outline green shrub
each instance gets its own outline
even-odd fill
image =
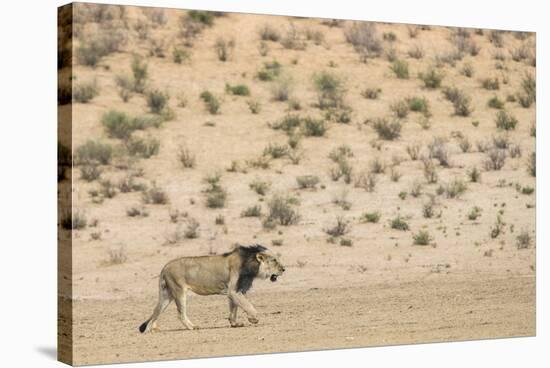
[[[482,79],[481,82],[483,88],[489,90],[498,90],[500,89],[500,85],[499,80],[497,77],[491,78],[492,77],[489,77]]]
[[[528,172],[531,176],[536,177],[536,153],[534,152],[532,152],[529,156],[528,158],[527,167]]]
[[[516,245],[517,249],[528,249],[531,245],[533,241],[533,240],[530,234],[527,230],[523,230],[516,238]]]
[[[327,127],[324,120],[311,118],[307,116],[302,122],[302,132],[304,136],[309,137],[320,137],[324,136],[327,130]]]
[[[131,156],[135,156],[148,159],[154,155],[158,154],[160,146],[160,142],[158,139],[150,137],[145,138],[137,137],[130,137],[126,142],[126,147],[128,152]]]
[[[415,112],[419,112],[425,115],[426,116],[431,116],[430,111],[429,104],[428,100],[424,97],[412,97],[406,99],[410,110]]]
[[[182,48],[176,47],[174,47],[172,54],[173,59],[174,63],[181,64],[187,62],[190,58],[190,53],[186,50]]]
[[[429,232],[425,230],[420,230],[415,234],[413,234],[413,244],[415,245],[419,245],[424,246],[429,245],[432,241],[433,239]]]
[[[128,139],[133,131],[134,131],[134,127],[132,123],[131,118],[125,113],[114,110],[110,110],[110,111],[104,114],[102,118],[102,123],[106,130],[109,137],[114,138],[124,139]]]
[[[152,126],[157,127],[162,123],[162,119],[157,116],[151,116],[131,117],[125,113],[115,110],[111,110],[102,116],[102,123],[106,130],[109,137],[114,138],[124,139],[124,140],[128,139],[135,130],[144,130]]]
[[[274,123],[270,125],[272,129],[277,130],[282,130],[286,132],[288,134],[292,133],[293,131],[301,125],[303,119],[298,115],[296,114],[288,114],[279,121]]]
[[[406,61],[402,60],[395,60],[392,64],[390,68],[398,79],[408,79],[409,77],[409,71],[408,64]]]
[[[224,208],[227,197],[227,192],[221,187],[219,183],[222,175],[218,173],[214,173],[207,176],[202,180],[209,186],[205,189],[206,197],[206,206],[209,208]]]
[[[302,189],[315,188],[316,186],[320,181],[319,177],[318,176],[310,175],[302,175],[295,178],[300,189]]]
[[[99,94],[99,89],[96,81],[91,82],[88,82],[75,84],[72,92],[74,100],[81,103],[87,103]]]
[[[377,118],[372,124],[373,129],[376,131],[380,139],[387,140],[394,140],[400,137],[402,125],[398,120],[393,120],[390,122],[384,118]]]
[[[214,16],[213,12],[208,11],[194,10],[190,10],[187,15],[187,17],[193,21],[200,23],[201,23],[206,26],[212,26],[214,22]]]
[[[390,223],[391,228],[394,229],[402,231],[407,231],[409,230],[409,226],[405,219],[399,215],[398,216],[391,220]]]
[[[361,217],[361,222],[374,223],[378,223],[381,217],[381,215],[379,211],[374,211],[376,212],[364,213]]]
[[[261,206],[259,205],[255,205],[250,207],[249,207],[246,209],[241,213],[241,217],[260,217],[261,215]]]
[[[247,85],[241,84],[235,85],[233,86],[227,83],[226,84],[225,89],[227,93],[234,95],[243,96],[248,96],[250,95],[250,91]]]
[[[496,126],[499,129],[507,131],[515,129],[518,122],[514,115],[503,110],[502,110],[497,113],[495,120]]]
[[[341,78],[331,73],[323,71],[314,75],[313,78],[314,86],[317,92],[318,98],[318,106],[320,109],[339,108],[343,106],[343,99],[345,92],[344,84]]]
[[[121,47],[127,42],[127,38],[124,32],[120,30],[108,30],[96,32],[88,38],[82,41],[76,50],[76,57],[77,61],[80,65],[84,65],[94,67],[98,64],[101,58],[115,52],[120,51]]]
[[[459,198],[467,189],[467,185],[463,180],[456,178],[451,182],[449,183],[445,186],[445,191],[447,198]]]
[[[444,73],[440,71],[433,67],[431,67],[426,70],[426,72],[420,73],[418,74],[419,80],[420,78],[423,82],[425,87],[429,89],[434,89],[439,88],[444,77]]]
[[[481,216],[482,209],[480,207],[476,206],[474,206],[470,211],[468,214],[468,219],[472,221],[476,220],[479,216]]]
[[[135,56],[132,61],[131,66],[133,77],[133,91],[137,93],[143,93],[146,87],[148,75],[148,65],[141,57]]]
[[[85,165],[79,170],[81,170],[81,174],[80,178],[86,181],[91,182],[100,178],[102,172],[100,168],[96,165],[92,164],[93,165]]]
[[[497,96],[492,96],[488,101],[487,106],[496,109],[502,109],[504,106],[504,102],[500,100]]]
[[[282,70],[282,66],[278,61],[274,60],[272,62],[268,62],[264,63],[264,65],[263,69],[258,72],[257,75],[258,79],[262,81],[271,81],[275,79],[280,75]]]
[[[200,97],[204,102],[206,108],[209,113],[214,115],[219,113],[220,108],[221,104],[219,100],[210,92],[205,90],[200,95]]]
[[[289,148],[287,147],[289,146],[270,143],[264,150],[263,153],[264,156],[269,156],[274,159],[276,159],[281,158],[285,156],[289,153]]]
[[[262,196],[264,196],[267,192],[271,186],[271,183],[263,181],[256,179],[256,180],[252,182],[249,184],[249,188],[254,191],[258,194]]]
[[[168,104],[169,97],[168,93],[158,90],[154,89],[147,92],[146,95],[146,101],[151,113],[158,114],[162,113],[167,107],[167,102]]]
[[[79,164],[97,164],[108,165],[111,161],[113,153],[113,149],[111,145],[97,141],[89,140],[85,143],[76,149],[76,162]]]

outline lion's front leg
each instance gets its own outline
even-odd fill
[[[243,327],[244,325],[243,323],[237,322],[237,318],[238,306],[229,296],[228,300],[229,306],[229,317],[228,317],[231,327]]]
[[[247,315],[249,322],[256,324],[258,323],[257,312],[253,305],[249,302],[243,294],[239,292],[231,292],[229,295],[230,300],[239,307],[243,309]],[[236,311],[235,313],[235,321],[236,319]]]

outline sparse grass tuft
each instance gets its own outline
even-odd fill
[[[205,107],[210,114],[214,115],[219,113],[221,104],[217,97],[215,96],[210,92],[206,90],[200,94],[200,98],[204,101]]]
[[[180,146],[177,154],[178,160],[184,168],[192,168],[195,166],[196,162],[196,156],[185,146]]]
[[[404,218],[400,215],[397,216],[390,221],[390,225],[392,229],[403,231],[408,231],[409,229],[409,225]]]
[[[387,140],[394,140],[400,137],[402,125],[397,119],[393,120],[390,122],[385,118],[377,118],[372,124],[373,129],[376,131],[380,139]]]
[[[408,79],[409,77],[409,69],[408,64],[406,61],[397,59],[397,60],[393,61],[393,62],[390,68],[395,75],[398,79]]]
[[[381,215],[379,211],[374,211],[376,212],[368,212],[361,215],[361,219],[360,220],[361,222],[372,223],[378,223],[381,217]]]
[[[318,176],[310,175],[304,175],[296,177],[296,180],[299,188],[302,189],[312,189],[316,187],[316,186],[320,181],[319,177]]]
[[[424,230],[420,230],[415,234],[413,234],[413,244],[416,245],[425,246],[430,244],[433,240],[433,238],[428,231]]]
[[[261,215],[261,206],[259,205],[253,205],[255,206],[251,206],[242,211],[241,216],[242,217],[260,217]]]
[[[250,90],[247,86],[243,84],[231,85],[228,83],[226,83],[225,88],[226,92],[233,95],[242,96],[249,96],[250,94]]]

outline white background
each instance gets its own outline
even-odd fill
[[[64,3],[56,0],[26,1],[2,1],[0,12],[0,195],[0,365],[4,367],[50,367],[63,365],[55,361],[56,343],[56,57],[56,7]],[[335,0],[326,2],[298,0],[199,0],[122,1],[118,4],[128,4],[293,15],[493,28],[537,31],[537,77],[538,81],[537,128],[538,175],[537,180],[537,337],[485,341],[413,345],[409,346],[344,350],[150,363],[140,363],[139,367],[182,367],[293,367],[315,365],[319,367],[399,366],[416,367],[539,367],[550,360],[547,350],[550,345],[549,324],[548,280],[550,262],[544,247],[549,241],[548,221],[549,205],[548,201],[549,175],[540,169],[550,151],[542,142],[549,142],[545,125],[548,121],[548,109],[544,104],[549,98],[548,84],[550,22],[544,1],[518,0],[472,0],[441,1],[407,0],[368,1]]]

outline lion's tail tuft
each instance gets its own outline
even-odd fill
[[[146,321],[139,326],[139,329],[140,333],[144,333],[150,320],[148,320]]]

